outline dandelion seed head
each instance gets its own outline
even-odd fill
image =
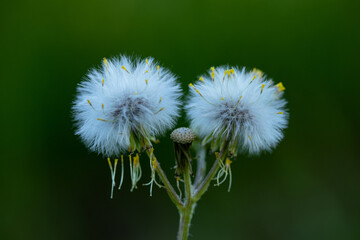
[[[102,154],[106,156],[117,156],[128,149],[133,150],[137,150],[147,144],[157,136],[174,125],[175,121],[179,114],[179,110],[181,91],[179,86],[176,81],[177,79],[170,71],[158,65],[152,57],[145,60],[137,59],[133,60],[125,56],[121,56],[117,58],[109,59],[104,58],[101,66],[90,70],[83,81],[78,85],[76,98],[73,104],[74,117],[76,122],[76,133],[91,150]]]
[[[204,143],[211,142],[215,150],[226,140],[230,141],[230,147],[236,153],[237,150],[247,151],[251,154],[256,154],[264,150],[271,151],[283,137],[282,131],[287,125],[288,114],[285,108],[286,102],[282,97],[284,88],[282,83],[274,85],[272,80],[268,80],[262,71],[255,69],[252,71],[248,71],[244,68],[232,68],[221,66],[209,70],[207,75],[202,75],[204,81],[198,81],[190,85],[191,90],[190,96],[185,107],[191,124],[191,128],[201,137],[204,138]]]

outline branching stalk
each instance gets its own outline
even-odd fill
[[[218,170],[222,161],[223,161],[226,156],[227,148],[229,141],[225,141],[219,155],[213,165],[209,172],[205,178],[198,187],[194,190],[193,199],[194,202],[197,202],[201,197],[207,190],[211,182]]]
[[[166,189],[169,196],[172,201],[176,206],[178,209],[184,206],[181,200],[177,194],[166,176],[165,172],[162,169],[160,165],[159,161],[155,160],[156,162],[156,171],[158,175],[163,183],[165,188]],[[150,151],[147,151],[147,152],[150,158]]]
[[[184,179],[184,183],[185,197],[183,201],[177,194],[160,166],[160,164],[153,155],[153,149],[147,151],[148,154],[151,161],[156,161],[156,171],[164,185],[170,198],[178,208],[180,217],[178,234],[177,236],[177,240],[186,240],[188,239],[190,224],[196,203],[207,190],[212,180],[216,174],[222,162],[226,156],[229,141],[225,141],[220,152],[208,174],[203,178],[205,172],[204,167],[205,162],[200,161],[205,161],[206,152],[200,152],[198,168],[202,168],[203,169],[198,169],[195,180],[194,187],[191,180],[191,157],[188,150],[191,144],[179,146],[175,145],[176,160],[178,169],[182,174]]]
[[[188,166],[183,174],[184,178],[185,198],[184,207],[179,211],[180,217],[178,236],[177,239],[180,240],[187,240],[189,232],[190,224],[195,204],[196,203],[192,201],[192,188],[190,174],[189,175],[190,170]]]

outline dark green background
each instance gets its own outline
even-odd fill
[[[77,85],[88,69],[101,63],[101,59],[124,53],[145,57],[152,56],[178,75],[186,94],[187,85],[211,66],[227,64],[260,68],[277,82],[283,82],[286,88],[285,97],[289,101],[290,122],[284,139],[273,153],[251,158],[240,156],[233,164],[233,187],[230,193],[226,192],[227,184],[211,188],[198,204],[191,228],[191,239],[272,239],[277,240],[318,239],[360,239],[360,198],[359,79],[360,27],[359,0],[315,0],[293,1],[287,0],[223,1],[144,1],[86,1],[56,0],[52,1],[2,1],[0,7],[1,45],[1,186],[0,239],[152,239],[163,240],[175,239],[178,221],[177,211],[163,190],[154,189],[153,197],[149,197],[147,186],[130,193],[128,170],[123,191],[116,191],[114,200],[110,200],[110,173],[105,158],[88,152],[74,132],[70,111]],[[157,148],[159,160],[173,181],[173,147],[166,134]],[[144,172],[143,183],[149,180],[148,162],[143,160]],[[188,125],[182,119],[177,126]]]

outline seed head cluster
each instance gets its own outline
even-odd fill
[[[91,69],[78,87],[76,99],[73,104],[74,117],[76,121],[76,133],[90,149],[108,157],[116,156],[126,151],[142,150],[151,148],[151,141],[155,141],[157,136],[173,126],[179,114],[181,91],[174,75],[166,69],[158,65],[153,58],[132,60],[124,56],[108,60],[104,58],[100,67]],[[285,88],[281,83],[275,84],[259,70],[255,69],[249,71],[244,68],[220,66],[212,68],[194,84],[190,84],[191,91],[185,108],[192,130],[203,139],[203,144],[211,143],[212,148],[216,151],[224,142],[228,142],[231,150],[235,155],[238,150],[256,154],[264,150],[271,151],[283,137],[283,131],[286,127],[288,122],[288,114],[285,108],[286,102],[282,97]],[[189,143],[195,139],[194,133],[189,128],[181,128],[174,131],[171,135],[172,140],[179,143]]]
[[[76,99],[73,104],[74,116],[76,123],[76,133],[90,149],[106,156],[119,156],[120,153],[129,150],[139,150],[143,147],[147,147],[151,146],[150,140],[154,140],[157,135],[162,133],[173,125],[178,116],[181,92],[177,79],[170,71],[158,65],[153,58],[132,60],[124,55],[119,57],[108,60],[104,58],[100,67],[91,69],[82,82],[78,86]]]
[[[282,83],[275,84],[270,80],[259,70],[248,71],[244,68],[233,68],[221,66],[223,67],[211,68],[207,74],[194,84],[190,84],[191,92],[186,105],[187,116],[191,123],[191,127],[199,136],[203,138],[205,143],[210,142],[217,148],[226,141],[230,142],[230,147],[235,154],[239,150],[248,152],[255,155],[263,150],[271,150],[283,137],[282,131],[287,125],[287,121],[288,115],[285,109],[286,102],[282,97],[284,88]]]

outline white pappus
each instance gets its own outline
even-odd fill
[[[193,130],[200,136],[204,138],[204,143],[211,142],[214,152],[227,140],[229,144],[230,153],[236,155],[237,150],[247,151],[251,154],[257,154],[263,150],[271,151],[283,137],[282,131],[287,125],[288,114],[285,109],[286,101],[282,98],[284,87],[281,82],[275,85],[263,75],[262,71],[255,69],[248,71],[244,68],[231,68],[223,66],[215,68],[213,66],[209,71],[207,76],[202,77],[194,84],[189,84],[192,90],[185,107]]]
[[[74,116],[77,128],[76,133],[91,150],[102,154],[108,157],[113,156],[119,156],[120,152],[137,150],[139,151],[151,146],[150,140],[154,141],[156,135],[160,134],[172,126],[179,114],[179,110],[181,91],[180,87],[176,81],[177,79],[170,71],[158,65],[152,57],[144,60],[139,59],[133,60],[125,56],[121,56],[108,60],[104,58],[102,64],[98,69],[94,68],[89,71],[85,78],[79,85],[77,89],[77,95],[73,105]]]

